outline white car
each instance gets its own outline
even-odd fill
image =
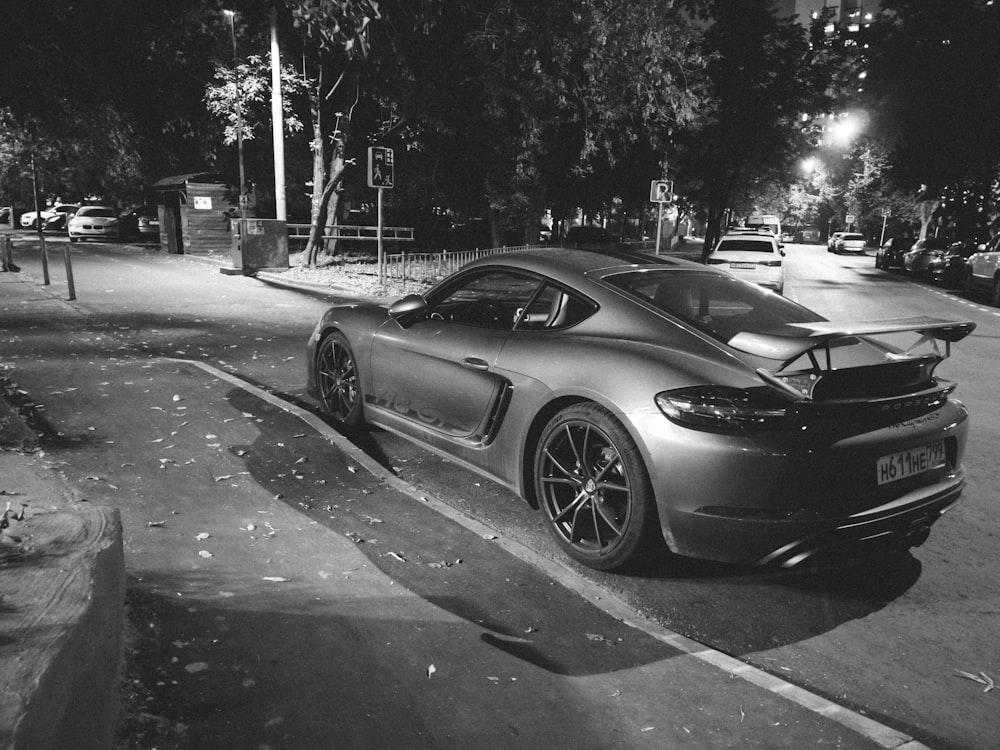
[[[71,213],[79,207],[73,204],[57,204],[44,209],[39,212],[33,211],[28,211],[20,215],[19,220],[20,227],[26,229],[37,228],[36,221],[39,214],[43,223],[47,220],[59,214]]]
[[[114,208],[107,206],[82,206],[68,222],[67,227],[70,242],[86,239],[118,240],[120,236],[120,228],[118,215]]]
[[[987,244],[984,251],[973,254],[966,260],[964,283],[965,291],[970,295],[981,290],[987,291],[992,305],[1000,308],[1000,236],[996,236]]]
[[[784,285],[784,269],[783,262],[784,252],[780,243],[774,235],[767,231],[729,231],[721,238],[712,253],[708,256],[707,263],[721,266],[732,274],[782,294]]]

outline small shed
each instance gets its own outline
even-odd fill
[[[206,255],[216,253],[229,253],[231,248],[230,219],[238,210],[231,199],[234,192],[220,174],[212,172],[199,172],[163,178],[152,185],[156,198],[160,223],[160,243],[169,253]]]

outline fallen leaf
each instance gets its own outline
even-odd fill
[[[202,532],[198,534],[194,537],[198,540],[205,540],[209,538],[210,538],[210,534],[206,532]]]
[[[189,673],[194,674],[208,669],[209,665],[205,662],[195,662],[185,666],[185,670]]]
[[[983,692],[986,693],[998,688],[997,686],[992,678],[981,670],[978,675],[960,670],[956,670],[957,674],[965,678],[979,683],[985,686]]]
[[[206,550],[200,550],[198,553],[199,556],[203,558],[209,558],[214,557],[212,553]]]
[[[427,667],[427,675],[428,679],[437,671],[435,665],[432,664]]]
[[[290,578],[275,576],[266,576],[261,579],[270,582],[290,582],[291,580]]]
[[[215,477],[212,479],[216,482],[224,481],[233,478],[233,475],[229,474],[225,475],[223,475]]]
[[[148,527],[161,527],[165,526],[166,522],[167,521],[163,520],[158,521],[148,521]]]

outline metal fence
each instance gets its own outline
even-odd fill
[[[503,253],[548,247],[544,245],[520,245],[455,252],[444,251],[435,253],[395,253],[385,255],[385,278],[401,281],[415,281],[425,283],[436,282],[470,262],[477,259]]]

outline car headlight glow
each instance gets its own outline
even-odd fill
[[[707,385],[662,392],[655,397],[658,408],[672,421],[687,427],[728,431],[741,431],[751,429],[767,429],[788,428],[788,403],[763,388],[759,391]]]

